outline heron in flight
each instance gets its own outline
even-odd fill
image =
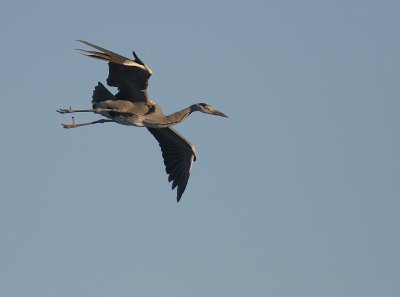
[[[72,124],[61,124],[67,129],[101,123],[114,122],[124,125],[146,127],[158,142],[161,149],[166,171],[168,175],[168,181],[172,183],[172,189],[177,188],[177,202],[181,199],[188,182],[193,161],[196,161],[195,148],[191,143],[170,126],[183,122],[192,112],[198,111],[208,114],[224,117],[228,116],[205,103],[197,103],[169,115],[164,115],[160,106],[151,99],[148,94],[148,81],[153,71],[133,52],[134,59],[130,59],[83,40],[76,40],[96,50],[87,50],[77,49],[80,53],[93,58],[108,61],[109,73],[107,80],[107,85],[118,88],[118,92],[114,96],[100,81],[94,89],[92,99],[92,109],[75,110],[71,108],[67,109],[60,109],[56,111],[62,114],[67,113],[90,112],[98,114],[108,118],[86,123],[77,124],[72,117]]]

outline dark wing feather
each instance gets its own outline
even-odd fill
[[[148,88],[148,80],[150,76],[147,72],[141,69],[136,67],[123,65],[110,62],[109,65],[109,75],[107,79],[107,84],[110,86],[118,87],[119,92],[115,96],[119,99],[127,100],[135,102],[148,102],[149,98],[147,90]]]
[[[134,102],[148,102],[149,98],[147,93],[148,81],[153,71],[141,61],[135,53],[133,53],[135,59],[130,59],[103,48],[86,41],[78,40],[78,41],[94,48],[100,52],[95,51],[79,50],[82,54],[95,58],[107,61],[109,62],[109,75],[107,79],[107,84],[110,86],[118,87],[119,91],[115,96],[118,99],[128,100]]]
[[[177,188],[177,201],[179,201],[186,188],[189,179],[192,163],[196,160],[195,149],[193,145],[176,131],[172,128],[147,128],[159,143],[164,161],[166,171],[169,176],[167,181],[172,182],[172,189]]]

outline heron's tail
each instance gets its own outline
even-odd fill
[[[104,101],[109,100],[115,100],[115,96],[100,82],[98,82],[98,84],[95,88],[93,92],[92,101],[93,104]]]

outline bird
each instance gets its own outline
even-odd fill
[[[92,109],[72,109],[71,107],[57,110],[61,114],[71,113],[88,112],[102,115],[106,118],[91,122],[77,124],[73,116],[71,124],[62,124],[63,128],[68,129],[84,126],[103,123],[116,123],[129,126],[146,127],[159,144],[169,182],[172,182],[172,190],[177,189],[177,203],[181,199],[187,185],[193,163],[196,159],[196,151],[194,146],[171,126],[181,123],[194,112],[198,112],[227,118],[228,116],[206,103],[197,103],[166,116],[159,105],[148,96],[148,82],[153,72],[138,56],[134,50],[132,59],[123,56],[84,40],[76,40],[81,43],[92,48],[91,50],[75,49],[80,53],[86,56],[108,62],[109,72],[106,82],[108,86],[118,88],[118,92],[114,95],[100,82],[95,86],[92,97]]]

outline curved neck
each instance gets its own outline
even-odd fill
[[[185,119],[194,111],[192,107],[193,106],[191,106],[182,110],[171,114],[165,117],[166,119],[166,123],[168,123],[170,127],[171,126],[181,122]]]
[[[148,127],[159,128],[166,128],[172,126],[181,122],[192,113],[195,110],[192,106],[171,114],[167,116],[166,116],[161,113],[159,113],[154,116],[150,116],[145,119],[144,124],[144,125]]]

